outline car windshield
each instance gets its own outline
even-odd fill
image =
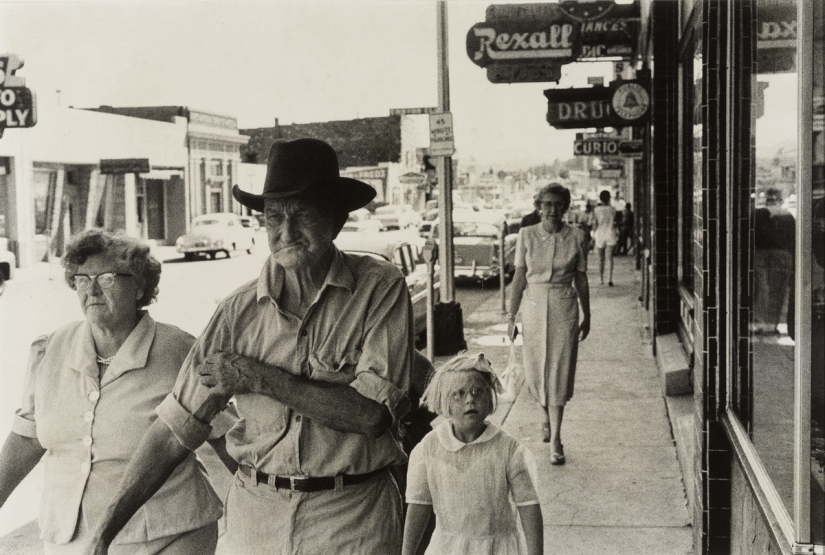
[[[395,206],[382,206],[384,207],[380,207],[376,208],[375,213],[378,214],[390,214],[394,213],[398,211],[398,208]]]
[[[459,237],[475,237],[479,236],[486,237],[495,237],[498,235],[496,226],[487,223],[473,222],[454,222],[454,236]]]
[[[219,220],[215,219],[208,219],[204,220],[197,220],[193,222],[194,227],[207,226],[217,225],[220,223]]]

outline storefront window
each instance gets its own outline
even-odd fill
[[[822,2],[814,2],[814,45],[812,78],[813,82],[812,193],[811,197],[812,203],[810,232],[812,242],[811,281],[811,414],[811,467],[812,472],[811,519],[813,542],[820,544],[825,543],[825,476],[825,407],[825,38],[823,28],[825,24],[825,9]]]
[[[750,220],[740,237],[741,245],[749,254],[739,268],[741,283],[749,283],[751,293],[747,332],[736,351],[738,357],[748,357],[750,364],[738,359],[736,367],[751,370],[746,384],[750,397],[750,406],[739,411],[749,429],[754,447],[788,514],[793,514],[794,486],[794,431],[795,333],[793,321],[794,280],[796,263],[795,250],[796,201],[799,194],[796,177],[797,157],[798,79],[796,61],[796,38],[785,35],[796,25],[796,5],[793,1],[757,0],[757,11],[755,71],[751,77],[751,119],[754,138],[754,153],[748,209],[741,212]]]
[[[47,235],[49,231],[51,214],[54,200],[54,190],[56,182],[56,176],[54,172],[45,170],[35,170],[33,173],[32,194],[34,206],[33,206],[35,234],[40,235]]]
[[[697,195],[701,204],[702,180],[702,136],[703,132],[702,117],[702,49],[701,34],[697,33],[682,60],[683,80],[683,108],[684,112],[683,145],[684,174],[679,193],[679,226],[680,232],[678,254],[678,275],[680,283],[687,291],[693,292],[694,270],[694,213]]]

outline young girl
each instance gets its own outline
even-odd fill
[[[406,497],[409,504],[404,533],[403,555],[415,555],[427,523],[434,511],[437,525],[425,555],[462,555],[469,554],[492,555],[539,555],[543,553],[543,521],[535,486],[535,464],[530,453],[516,439],[485,419],[493,412],[501,386],[488,360],[481,353],[477,356],[460,354],[439,368],[425,392],[421,402],[445,419],[416,446],[410,456]],[[519,516],[524,534],[518,529]]]

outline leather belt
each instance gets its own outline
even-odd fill
[[[334,477],[285,476],[270,475],[240,464],[239,470],[250,478],[254,476],[257,482],[267,484],[276,488],[307,493],[335,489],[337,480],[341,481],[342,486],[358,484],[387,471],[386,467],[362,474],[349,475],[345,474]]]

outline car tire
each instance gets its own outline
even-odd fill
[[[225,248],[222,252],[225,254],[226,258],[230,258],[231,256],[230,254],[230,250],[226,249]],[[234,250],[234,246],[233,244],[233,248]]]
[[[188,253],[184,253],[184,260],[188,261],[192,261],[195,260],[195,253],[191,253],[187,252]]]
[[[216,253],[215,251],[211,251],[207,253],[209,258],[214,260],[216,257]]]

